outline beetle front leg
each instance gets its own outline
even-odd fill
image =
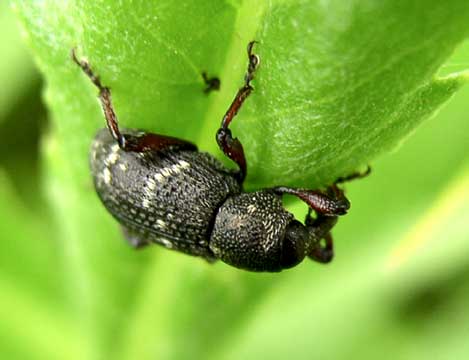
[[[259,64],[259,57],[251,52],[255,42],[253,41],[248,44],[247,52],[248,50],[249,65],[245,77],[245,83],[243,87],[239,89],[232,103],[223,118],[219,130],[217,131],[216,138],[218,145],[225,155],[235,162],[236,162],[239,168],[238,180],[241,184],[246,177],[247,169],[246,161],[243,148],[241,143],[237,138],[233,138],[229,125],[238,112],[242,105],[253,89],[250,83],[254,76],[255,71]]]
[[[350,203],[341,190],[335,184],[327,188],[327,193],[317,190],[301,189],[281,186],[271,189],[278,194],[288,194],[296,196],[319,214],[327,215],[331,216],[344,215],[350,207]]]
[[[311,218],[311,209],[308,210],[305,221],[305,225],[311,237],[316,240],[312,244],[312,248],[309,250],[307,255],[312,259],[319,262],[324,263],[330,262],[333,257],[333,242],[331,232],[332,228],[336,225],[338,218],[337,216],[326,216],[319,213],[316,218]],[[325,245],[321,244],[323,239],[325,241]]]
[[[351,205],[346,198],[342,190],[334,184],[328,187],[326,193],[316,190],[300,189],[285,187],[278,187],[271,189],[279,195],[288,194],[296,196],[307,204],[309,208],[305,221],[305,226],[309,234],[309,241],[306,255],[317,262],[326,263],[330,262],[333,257],[333,243],[331,231],[337,222],[339,215],[344,215]],[[318,216],[314,219],[311,215],[313,209]],[[324,239],[325,244],[321,243]]]
[[[306,255],[310,258],[315,261],[322,263],[328,263],[332,260],[334,255],[333,248],[333,242],[332,235],[328,232],[323,239],[325,240],[325,246],[321,245],[321,241],[319,240],[314,248]]]

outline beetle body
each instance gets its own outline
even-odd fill
[[[119,147],[106,129],[101,129],[95,138],[92,145],[90,161],[91,169],[96,190],[106,208],[125,228],[129,236],[133,236],[134,245],[141,246],[148,242],[156,242],[173,249],[211,259],[213,255],[208,246],[210,231],[218,208],[229,196],[240,193],[241,188],[228,169],[224,168],[220,162],[208,154],[195,151],[166,149],[162,151],[126,152]]]
[[[224,154],[238,165],[238,170],[231,170],[207,153],[198,152],[196,146],[189,142],[168,136],[140,131],[120,129],[112,104],[110,89],[102,85],[98,76],[94,74],[88,62],[77,59],[73,50],[72,57],[99,90],[99,96],[108,128],[100,130],[92,143],[90,159],[91,170],[97,194],[106,208],[123,227],[124,235],[132,246],[139,247],[154,243],[188,254],[201,257],[209,261],[220,260],[235,267],[252,271],[279,271],[295,266],[306,257],[325,264],[332,259],[333,254],[331,230],[337,221],[337,217],[346,213],[350,205],[337,183],[362,176],[354,174],[339,180],[324,190],[312,190],[280,186],[249,193],[244,192],[242,187],[247,169],[243,148],[240,141],[232,136],[229,125],[253,89],[250,83],[259,62],[258,56],[252,53],[253,41],[248,46],[249,63],[244,86],[240,88],[222,120],[221,125],[216,135],[217,143]],[[293,215],[283,208],[282,199],[283,194],[290,194],[305,202],[309,208],[304,224],[296,220]],[[314,210],[316,217],[310,216]]]
[[[210,260],[220,259],[237,267],[257,271],[281,271],[282,242],[288,225],[293,219],[293,215],[284,210],[279,195],[266,191],[244,193],[233,172],[209,154],[190,150],[166,149],[162,151],[126,152],[117,145],[107,129],[101,129],[93,141],[90,154],[90,165],[96,191],[105,207],[122,225],[127,238],[133,246],[139,247],[154,242],[171,249]],[[127,134],[138,135],[136,131],[126,130]]]

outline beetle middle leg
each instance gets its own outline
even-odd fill
[[[190,142],[176,138],[152,133],[144,133],[139,136],[121,133],[116,115],[112,104],[110,88],[102,84],[99,78],[93,71],[89,63],[83,59],[78,59],[73,48],[71,54],[72,59],[83,71],[90,79],[95,86],[99,89],[99,97],[104,113],[108,129],[113,137],[116,141],[121,149],[125,151],[141,152],[148,151],[158,151],[170,147],[177,147],[186,150],[197,150],[196,146]]]
[[[228,109],[222,120],[221,125],[216,135],[217,142],[221,150],[232,160],[237,163],[239,170],[237,177],[239,182],[242,183],[246,177],[247,169],[246,161],[243,148],[241,143],[237,138],[233,138],[229,125],[238,112],[242,105],[253,89],[250,83],[254,77],[255,71],[259,64],[259,57],[252,52],[253,47],[255,42],[253,41],[248,44],[247,50],[249,62],[247,71],[245,77],[245,85],[239,89],[232,103]]]

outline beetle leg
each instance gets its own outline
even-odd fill
[[[220,88],[220,79],[217,77],[210,77],[210,79],[205,71],[202,74],[202,76],[206,85],[206,86],[203,93],[208,94],[212,91],[219,90]]]
[[[311,217],[311,209],[309,209],[308,213],[305,220],[305,225],[309,232],[314,238],[321,239],[325,237],[332,229],[336,224],[338,220],[338,216],[333,216],[318,214],[316,218]]]
[[[320,239],[316,244],[316,245],[308,255],[312,260],[323,263],[327,263],[331,261],[334,255],[333,250],[333,241],[331,233],[327,233],[323,238],[325,241],[325,246],[322,245]]]
[[[316,190],[300,189],[285,187],[277,187],[272,190],[278,194],[288,194],[296,196],[310,206],[305,219],[305,225],[312,240],[311,246],[307,254],[312,260],[323,263],[327,263],[331,261],[333,257],[333,241],[331,231],[338,221],[338,216],[346,213],[350,205],[343,192],[335,183],[327,188],[326,192]],[[318,216],[314,219],[311,215],[313,209]],[[326,245],[321,244],[323,239]]]
[[[217,142],[220,148],[228,158],[236,162],[239,168],[239,172],[237,175],[239,181],[241,184],[246,176],[247,170],[246,161],[243,148],[241,143],[237,138],[233,138],[229,125],[238,112],[242,105],[253,89],[250,83],[254,76],[255,71],[259,64],[259,57],[251,52],[255,42],[253,41],[248,44],[247,50],[249,62],[247,71],[245,77],[245,85],[239,89],[232,103],[228,109],[222,120],[221,125],[216,135]]]
[[[319,262],[326,263],[331,261],[333,256],[333,243],[331,231],[337,222],[338,218],[337,216],[327,216],[320,214],[315,218],[311,218],[311,207],[306,216],[305,225],[311,237],[314,239],[313,246],[310,250],[307,255],[312,259]],[[323,246],[321,240],[325,239],[325,246]]]
[[[288,194],[293,195],[305,202],[308,206],[316,211],[316,213],[331,216],[344,215],[350,207],[350,204],[342,191],[335,184],[327,188],[327,193],[317,190],[300,189],[281,186],[271,189],[278,194]]]
[[[303,189],[281,186],[271,189],[278,194],[288,194],[296,196],[307,204],[310,208],[315,210],[316,213],[328,216],[333,216],[344,215],[350,207],[350,203],[346,197],[342,189],[337,186],[337,184],[349,181],[367,176],[371,172],[371,168],[369,166],[364,173],[354,173],[348,176],[337,179],[333,184],[327,187],[326,191]],[[310,210],[307,216],[307,221],[310,217]]]
[[[172,137],[150,133],[146,133],[140,136],[126,134],[122,134],[119,128],[117,118],[112,103],[110,89],[102,84],[98,76],[93,72],[89,63],[84,59],[79,60],[76,55],[75,49],[72,49],[71,54],[72,59],[83,71],[90,79],[95,86],[99,89],[99,97],[104,113],[108,129],[113,137],[116,141],[121,149],[125,151],[139,152],[155,150],[156,151],[162,150],[168,147],[176,147],[188,150],[198,150],[195,145],[187,141]]]
[[[347,176],[338,178],[335,182],[335,184],[343,183],[346,182],[360,178],[362,178],[368,176],[371,172],[371,168],[368,164],[366,171],[361,173],[359,172],[357,172],[353,173]]]
[[[110,89],[107,87],[103,86],[99,78],[92,70],[89,63],[83,59],[79,60],[76,55],[75,50],[76,49],[72,49],[71,55],[73,60],[83,71],[90,79],[95,86],[99,89],[99,97],[104,113],[106,119],[107,125],[112,136],[118,143],[123,150],[126,142],[124,137],[121,133],[118,126],[117,118],[112,105]]]
[[[301,189],[286,187],[278,187],[271,189],[276,193],[280,195],[287,194],[294,195],[306,203],[309,207],[305,221],[305,225],[312,240],[307,255],[313,260],[323,263],[327,263],[331,261],[333,257],[333,241],[331,231],[337,222],[339,215],[344,215],[351,206],[343,191],[338,187],[337,182],[327,188],[326,192],[315,190]],[[317,215],[315,219],[311,215],[313,209]],[[348,180],[359,176],[347,177]],[[322,240],[326,243],[323,245]]]

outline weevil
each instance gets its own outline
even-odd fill
[[[351,205],[337,184],[362,176],[358,173],[339,179],[323,191],[281,186],[250,192],[243,192],[243,183],[247,173],[247,166],[242,144],[232,133],[229,126],[254,88],[251,84],[260,61],[259,56],[253,53],[254,42],[250,42],[247,49],[248,65],[243,85],[238,91],[222,120],[215,139],[223,153],[237,165],[237,170],[228,168],[210,154],[198,151],[194,143],[173,137],[137,130],[120,128],[112,102],[110,88],[103,85],[86,60],[79,60],[72,49],[72,58],[97,87],[107,126],[98,132],[91,146],[90,165],[96,192],[106,208],[122,226],[125,237],[132,246],[138,248],[153,243],[210,261],[220,260],[237,268],[259,272],[276,272],[293,267],[301,262],[306,257],[321,263],[329,263],[333,257],[333,244],[331,231],[340,216],[345,214]],[[303,224],[283,207],[282,198],[284,194],[293,195],[307,204],[309,209]]]

